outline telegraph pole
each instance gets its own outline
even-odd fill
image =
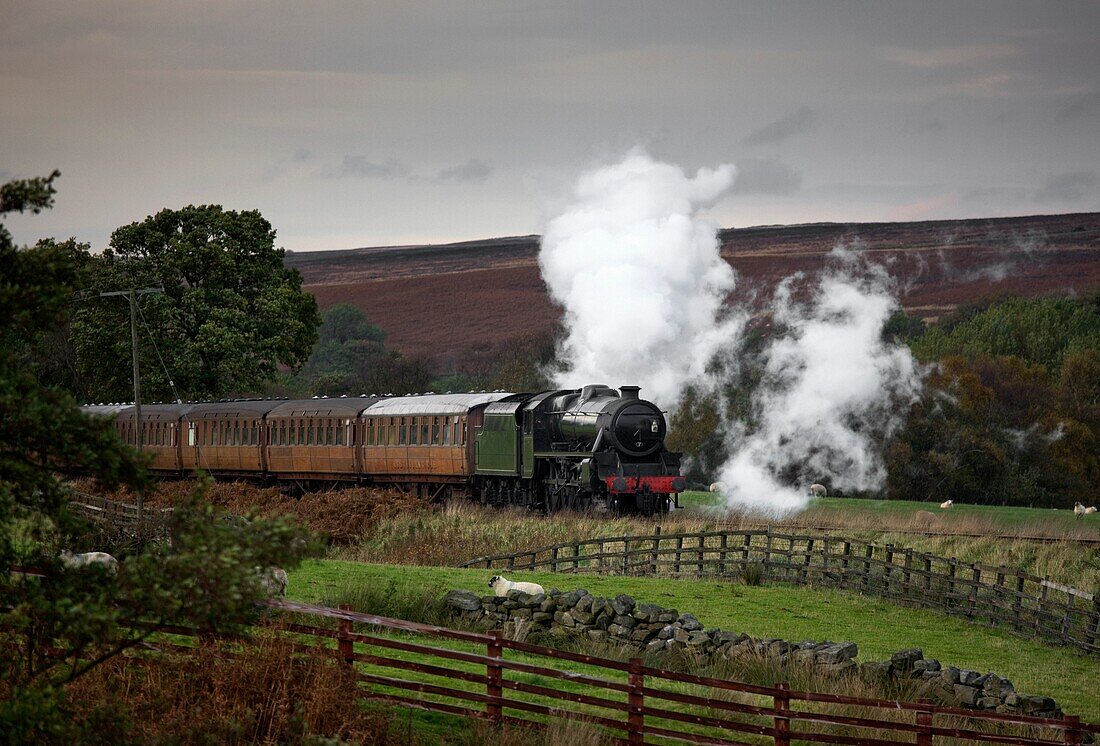
[[[130,288],[129,290],[99,293],[100,297],[107,297],[128,296],[130,307],[131,339],[132,343],[134,403],[135,409],[134,419],[137,450],[141,453],[143,448],[143,432],[141,420],[141,396],[137,320],[137,296],[147,294],[160,294],[164,292],[163,288],[146,288],[138,289]],[[143,493],[140,489],[137,493],[137,518],[139,531],[143,517]]]

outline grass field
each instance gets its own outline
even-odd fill
[[[882,660],[901,648],[922,647],[926,657],[938,659],[945,665],[995,672],[1012,680],[1020,692],[1054,696],[1066,710],[1094,720],[1100,715],[1100,662],[1069,650],[1041,644],[930,612],[904,608],[847,593],[772,585],[755,587],[729,583],[645,578],[608,578],[525,572],[521,578],[564,590],[582,587],[597,595],[630,594],[640,602],[650,602],[696,614],[706,626],[792,640],[844,640],[859,643],[861,660]],[[332,604],[344,602],[360,588],[384,589],[374,595],[391,599],[389,606],[401,610],[402,598],[414,599],[427,591],[439,595],[455,587],[486,594],[490,571],[369,564],[323,560],[309,561],[291,575],[289,596],[295,600]],[[384,614],[391,609],[360,609]]]
[[[1100,539],[1100,514],[1077,520],[1072,510],[985,505],[954,504],[949,510],[942,510],[934,503],[911,501],[825,497],[809,499],[806,510],[778,522],[796,521],[803,525],[811,525],[812,521],[833,518],[839,521],[876,519],[882,521],[885,527],[907,527],[913,530],[988,533],[1000,530],[1007,534]],[[680,503],[687,511],[711,514],[727,511],[722,496],[711,492],[689,491],[681,494]],[[932,519],[915,515],[922,511],[934,514]]]

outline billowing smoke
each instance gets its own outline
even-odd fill
[[[810,483],[823,481],[835,490],[869,490],[881,487],[885,476],[880,444],[903,424],[907,405],[914,400],[921,385],[917,367],[909,349],[883,340],[883,326],[897,306],[888,277],[880,270],[861,264],[840,246],[831,257],[838,264],[812,284],[809,297],[798,301],[792,291],[797,278],[788,278],[776,290],[772,321],[779,332],[763,352],[764,376],[752,402],[753,424],[735,423],[729,430],[729,458],[719,473],[729,503],[777,514],[804,507]]]
[[[725,313],[722,302],[735,285],[735,273],[720,256],[716,225],[699,217],[701,211],[715,203],[733,184],[735,169],[727,164],[689,176],[678,166],[657,162],[640,149],[632,151],[620,162],[588,172],[579,179],[568,206],[546,224],[539,256],[542,275],[554,300],[564,307],[567,333],[559,356],[568,367],[557,376],[556,384],[568,388],[593,383],[641,385],[643,395],[668,408],[675,405],[686,385],[703,377],[708,363],[721,351],[733,349],[744,317]]]
[[[567,334],[559,354],[565,366],[555,383],[566,388],[595,383],[642,385],[644,396],[673,409],[688,386],[721,394],[722,377],[737,368],[747,310],[725,304],[735,285],[735,273],[720,256],[716,226],[699,215],[730,190],[736,170],[730,166],[699,170],[693,177],[636,149],[619,162],[582,175],[565,209],[548,221],[540,252],[541,272],[553,298],[564,307]],[[841,246],[832,257],[834,266],[820,277],[807,298],[795,291],[804,277],[789,278],[778,286],[771,310],[775,334],[762,351],[763,380],[755,392],[749,422],[723,422],[730,456],[718,475],[730,504],[776,513],[803,507],[809,483],[822,481],[834,489],[874,489],[883,483],[880,441],[896,429],[920,384],[915,363],[907,349],[884,342],[880,332],[896,305],[884,272],[865,266]]]

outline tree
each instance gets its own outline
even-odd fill
[[[98,400],[129,400],[130,373],[116,362],[130,355],[128,308],[119,299],[98,299],[98,293],[137,287],[163,287],[164,294],[143,296],[140,303],[143,336],[152,343],[142,349],[145,390],[151,400],[173,398],[169,376],[184,397],[193,399],[222,397],[258,391],[281,368],[298,369],[312,351],[319,319],[315,298],[301,290],[300,273],[283,266],[284,250],[275,248],[275,231],[258,211],[228,211],[215,204],[163,210],[141,222],[118,228],[112,235],[109,248],[92,262],[93,270],[86,297],[74,319],[72,333],[79,371]]]
[[[220,519],[198,493],[173,512],[170,544],[151,544],[125,557],[117,577],[97,568],[67,570],[58,559],[59,549],[84,550],[90,526],[68,511],[64,474],[77,472],[90,475],[105,485],[149,486],[142,456],[123,444],[109,421],[84,415],[67,392],[41,383],[25,363],[24,353],[39,335],[61,328],[67,319],[80,269],[66,246],[47,241],[27,250],[15,246],[9,233],[0,224],[0,642],[6,653],[0,657],[0,743],[65,743],[105,737],[68,716],[63,686],[148,636],[150,629],[170,622],[218,631],[236,630],[255,618],[263,589],[253,568],[274,565],[293,567],[312,547],[303,531],[283,519],[253,520],[240,527]],[[0,187],[0,216],[13,211],[38,212],[52,205],[54,172],[50,177],[13,182]],[[8,572],[15,565],[41,568],[44,578]]]

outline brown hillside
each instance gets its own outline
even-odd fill
[[[859,250],[876,255],[898,280],[904,307],[925,317],[935,317],[963,303],[1009,293],[1030,296],[1069,292],[1085,293],[1100,289],[1100,212],[1063,215],[900,223],[822,224],[759,227],[722,230],[722,254],[739,273],[739,290],[766,289],[793,272],[818,270],[836,243],[859,241]],[[302,272],[306,289],[313,293],[322,307],[344,301],[364,308],[370,319],[388,332],[390,344],[411,356],[430,357],[445,364],[469,356],[472,349],[506,343],[517,338],[551,334],[562,313],[550,301],[537,269],[538,236],[523,236],[442,245],[374,248],[287,254],[286,263]]]

